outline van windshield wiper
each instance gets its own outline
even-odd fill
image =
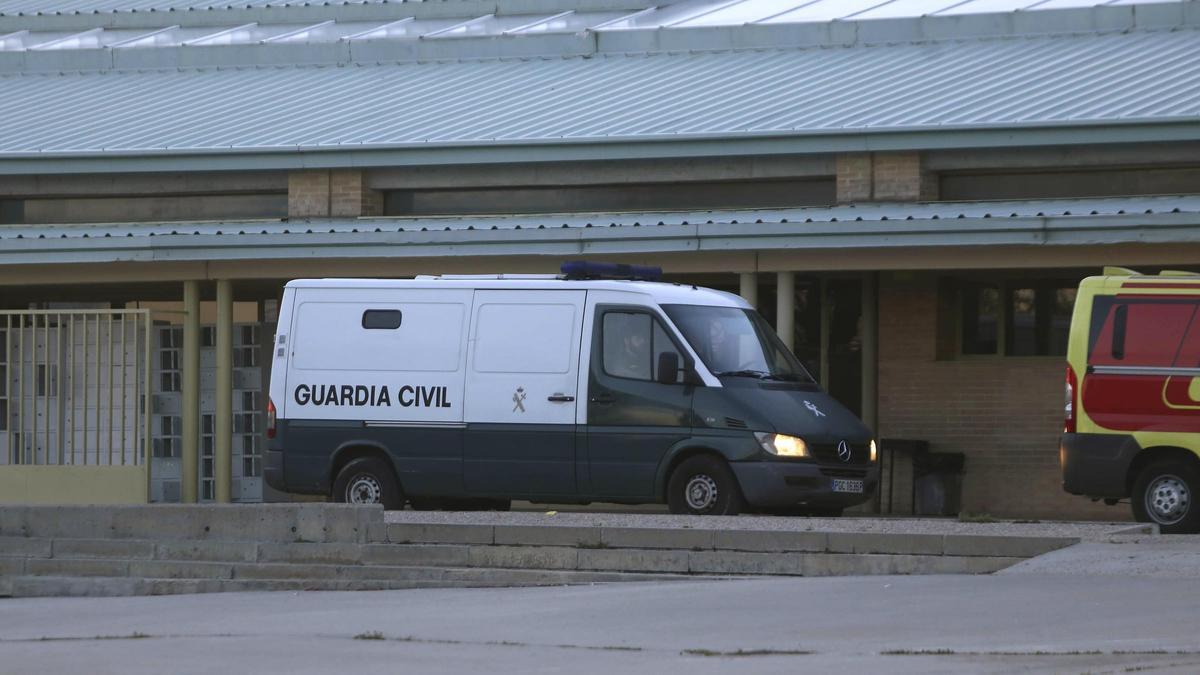
[[[716,372],[715,375],[719,377],[727,376],[742,377],[753,377],[759,379],[768,379],[773,378],[772,374],[768,372],[759,370],[734,370],[730,371],[724,371]]]
[[[758,370],[736,370],[732,371],[722,371],[714,374],[719,377],[727,376],[740,377],[751,377],[762,380],[790,381],[791,382],[809,382],[808,379],[797,374],[785,373],[774,373]]]

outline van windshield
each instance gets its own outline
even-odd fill
[[[739,376],[810,383],[815,381],[781,341],[767,322],[756,311],[732,307],[722,307],[691,305],[664,305],[663,309],[680,330],[685,338],[712,373],[718,376]]]

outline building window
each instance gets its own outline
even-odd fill
[[[987,355],[998,356],[1065,356],[1077,284],[1075,280],[1004,280],[992,282],[971,282],[956,284],[957,303],[958,353],[967,356]]]

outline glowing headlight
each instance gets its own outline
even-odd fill
[[[779,456],[794,457],[808,457],[809,455],[805,441],[800,438],[786,435],[765,433],[756,433],[755,437],[766,452]]]
[[[875,440],[871,440],[869,445],[870,461],[873,462],[877,461],[877,446]]]

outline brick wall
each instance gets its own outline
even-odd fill
[[[879,437],[927,439],[933,452],[960,452],[966,454],[962,511],[1005,517],[1128,520],[1128,505],[1109,507],[1063,492],[1057,450],[1062,421],[1064,362],[1059,358],[995,358],[937,359],[937,280],[928,275],[905,281],[895,281],[883,276],[879,296]],[[897,497],[905,494],[898,486]]]

